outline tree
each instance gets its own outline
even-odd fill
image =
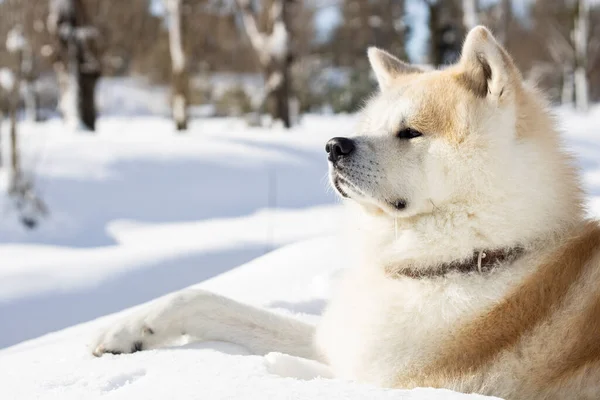
[[[3,67],[0,70],[0,168],[4,167],[3,152],[2,148],[4,144],[2,140],[2,133],[1,129],[4,116],[11,113],[11,99],[15,82],[14,74],[9,68]]]
[[[589,34],[595,24],[589,21],[598,21],[598,14],[592,12],[589,0],[537,0],[532,7],[532,18],[535,32],[539,41],[544,44],[547,51],[547,57],[554,70],[560,71],[559,83],[561,87],[560,93],[561,103],[574,105],[578,110],[585,111],[589,106],[590,89],[588,83],[591,71],[593,71],[600,52],[599,41]]]
[[[25,3],[19,0],[1,0],[0,5],[0,39],[8,38],[8,33],[18,26],[24,41],[24,46],[22,50],[22,72],[21,93],[24,106],[25,118],[29,120],[38,120],[38,96],[35,83],[39,76],[40,62],[40,48],[46,36],[42,32],[45,28],[43,21],[47,16],[47,0],[30,0]],[[16,70],[16,57],[3,46],[0,46],[0,65]]]
[[[23,35],[22,26],[17,25],[7,34],[6,47],[9,52],[15,55],[16,59],[16,73],[13,74],[14,78],[11,87],[11,92],[9,96],[10,139],[10,175],[9,192],[13,193],[19,185],[21,174],[18,149],[17,124],[17,113],[20,100],[21,84],[23,68],[23,58],[24,50],[27,46],[26,41]]]
[[[101,63],[98,46],[99,34],[97,29],[91,25],[82,0],[51,0],[48,21],[48,29],[54,38],[53,63],[60,89],[60,109],[67,125],[74,129],[83,129],[94,131],[97,115],[95,104],[95,90],[97,81],[101,75]]]
[[[372,1],[352,0],[344,0],[341,5],[341,11],[342,21],[334,31],[330,42],[329,51],[333,52],[335,64],[343,66],[356,67],[359,63],[359,69],[369,68],[366,58],[366,49],[370,46],[376,46],[384,49],[402,59],[406,59],[405,40],[407,27],[404,22],[405,9],[403,0],[376,0]]]
[[[574,52],[574,76],[575,98],[575,106],[580,111],[587,111],[589,107],[588,92],[589,92],[587,75],[588,59],[589,23],[589,7],[588,0],[578,0],[575,5],[574,20],[574,27],[572,35],[573,48]]]
[[[429,63],[437,67],[455,62],[459,57],[462,45],[462,40],[466,33],[464,23],[462,5],[458,0],[423,0],[429,11],[429,19],[428,23],[430,36],[429,45]]]
[[[291,121],[289,100],[291,89],[291,76],[290,69],[293,59],[291,48],[291,36],[289,26],[290,12],[289,7],[294,0],[268,0],[263,3],[264,30],[260,30],[254,8],[250,0],[237,0],[242,17],[244,29],[259,60],[265,79],[265,101],[271,98],[274,104],[273,111],[274,118],[281,120],[286,128],[291,127]]]
[[[33,185],[33,180],[27,177],[22,169],[19,150],[17,130],[17,110],[19,106],[21,83],[23,79],[24,54],[28,46],[27,42],[23,34],[23,30],[22,26],[18,25],[11,30],[7,36],[6,47],[8,51],[16,56],[16,72],[10,84],[5,84],[1,86],[10,87],[11,91],[9,101],[10,127],[10,155],[9,178],[8,195],[13,201],[16,209],[19,214],[21,222],[28,228],[33,228],[37,225],[39,217],[43,216],[47,214],[47,208],[43,201],[36,195]]]
[[[326,88],[325,101],[331,105],[333,110],[337,112],[355,112],[364,104],[364,100],[376,89],[377,85],[371,77],[371,69],[367,59],[366,52],[368,47],[375,46],[386,50],[404,60],[408,59],[405,47],[405,40],[409,33],[405,18],[405,5],[403,0],[342,0],[340,6],[341,21],[333,30],[327,43],[321,47],[322,59],[331,59],[331,63],[337,67],[337,73],[342,72],[344,77],[342,81],[336,80],[330,83],[330,87]]]
[[[169,38],[169,47],[171,59],[172,77],[172,114],[176,125],[176,129],[180,131],[187,129],[188,119],[188,115],[187,111],[189,87],[188,76],[186,65],[186,58],[183,41],[185,36],[183,27],[182,6],[182,0],[165,0],[167,12],[167,22]]]

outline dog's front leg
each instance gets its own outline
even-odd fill
[[[161,347],[179,337],[186,334],[203,341],[212,340],[226,341],[242,345],[255,354],[265,354],[271,352],[279,352],[311,359],[316,359],[313,344],[314,326],[303,322],[261,309],[240,303],[228,298],[198,289],[187,289],[158,299],[117,323],[100,336],[94,345],[93,354],[99,356],[105,353],[120,354]]]

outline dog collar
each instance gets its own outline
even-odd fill
[[[522,256],[524,252],[523,247],[514,247],[514,248],[490,250],[481,250],[475,251],[471,257],[467,259],[439,265],[435,267],[431,267],[424,269],[415,269],[409,267],[390,271],[395,277],[406,277],[414,279],[427,279],[440,277],[444,277],[452,273],[460,273],[465,274],[477,272],[482,273],[490,272],[499,266],[514,261]]]

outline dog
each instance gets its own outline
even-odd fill
[[[492,395],[508,399],[600,399],[600,224],[585,218],[584,197],[573,160],[563,148],[553,117],[543,96],[525,81],[506,50],[496,41],[488,29],[480,26],[469,31],[457,64],[429,72],[403,62],[383,50],[371,47],[367,54],[380,89],[365,105],[354,136],[333,138],[326,144],[331,184],[348,205],[348,247],[354,264],[345,274],[317,327],[205,291],[190,288],[158,300],[105,331],[95,343],[93,354],[126,353],[158,347],[185,333],[202,340],[223,340],[240,344],[257,354],[278,352],[326,363],[333,376],[393,388],[434,387]]]

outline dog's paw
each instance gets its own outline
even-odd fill
[[[99,357],[106,353],[111,354],[117,354],[132,353],[148,349],[152,345],[156,343],[157,339],[157,335],[155,331],[142,320],[129,319],[131,320],[122,321],[117,323],[100,336],[93,346],[92,355]]]

